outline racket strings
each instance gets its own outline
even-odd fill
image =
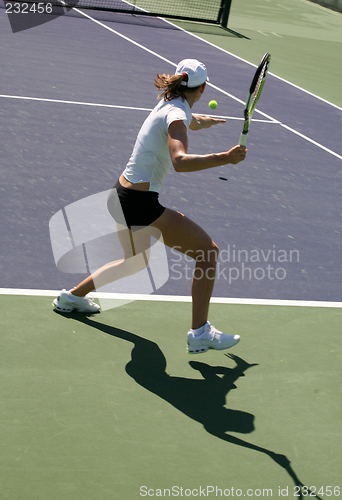
[[[271,58],[271,54],[266,53],[262,59],[254,75],[249,91],[249,93],[244,110],[244,123],[243,130],[240,136],[240,145],[246,145],[247,136],[249,129],[249,125],[257,103],[263,88],[267,74]]]
[[[257,81],[255,85],[255,87],[251,97],[249,109],[248,107],[248,113],[249,115],[253,111],[259,96],[261,92],[265,77],[266,77],[265,73],[267,68],[267,64],[265,64],[261,71]]]
[[[256,85],[256,87],[253,93],[252,102],[254,102],[259,92],[261,84],[262,83],[265,71],[265,68],[263,68],[263,70],[260,75]]]

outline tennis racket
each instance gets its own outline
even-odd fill
[[[244,111],[244,123],[243,130],[240,136],[239,144],[243,146],[246,144],[247,138],[248,133],[251,120],[253,114],[258,100],[260,96],[266,78],[270,63],[271,57],[270,53],[266,53],[263,57],[256,71],[249,90],[249,94],[246,103]]]

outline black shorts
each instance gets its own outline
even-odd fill
[[[117,181],[109,195],[107,203],[108,209],[111,215],[117,223],[121,224],[133,230],[133,231],[149,225],[162,215],[165,209],[159,202],[159,193],[152,191],[138,191],[133,189],[125,188]]]

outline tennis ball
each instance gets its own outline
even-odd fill
[[[208,105],[211,109],[216,109],[216,108],[218,105],[216,101],[215,100],[211,100]]]

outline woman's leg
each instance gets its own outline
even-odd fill
[[[170,209],[166,209],[163,213],[151,226],[160,230],[162,235],[164,244],[190,256],[194,258],[196,263],[192,283],[192,328],[195,329],[202,327],[207,321],[208,317],[209,304],[213,289],[215,277],[216,265],[218,254],[218,248],[206,232],[199,226],[187,217],[180,213]]]
[[[197,329],[207,323],[210,298],[213,290],[218,252],[218,248],[206,232],[189,218],[176,211],[166,208],[162,215],[153,223],[144,229],[133,232],[121,225],[118,233],[125,257],[119,260],[106,264],[87,278],[71,291],[74,296],[83,296],[106,284],[136,273],[146,267],[148,261],[151,233],[156,239],[161,232],[164,244],[194,258],[196,263],[192,283],[192,328]]]
[[[149,257],[150,241],[151,237],[142,230],[133,232],[124,226],[118,224],[118,235],[120,243],[124,252],[124,258],[119,260],[113,261],[103,266],[88,277],[72,290],[72,295],[82,297],[106,284],[110,283],[127,276],[137,273],[146,267],[148,262]]]

